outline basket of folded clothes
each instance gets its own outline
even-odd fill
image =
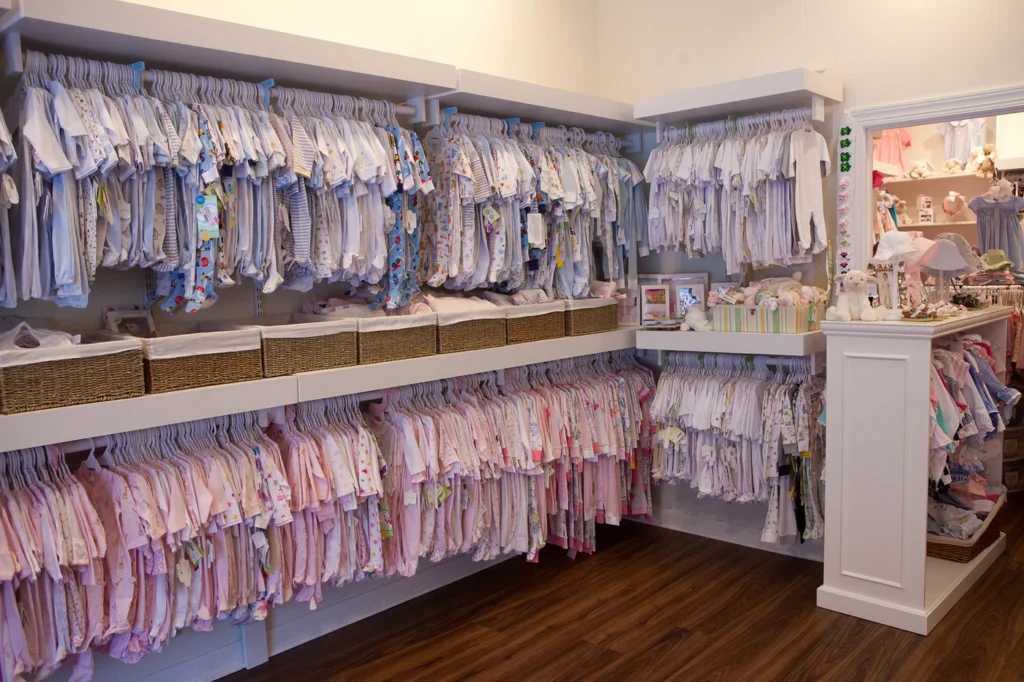
[[[1001,534],[1002,520],[1000,512],[1004,505],[1006,494],[1000,494],[982,521],[974,511],[956,508],[948,504],[941,504],[929,499],[929,532],[927,536],[927,556],[963,563],[970,562],[996,541]],[[945,535],[936,534],[931,530],[941,528]]]

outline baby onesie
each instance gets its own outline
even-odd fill
[[[800,250],[805,251],[809,249],[814,253],[819,253],[827,248],[823,204],[822,175],[830,173],[830,159],[825,139],[814,130],[798,130],[791,133],[788,172],[789,177],[795,178],[795,206]],[[818,164],[824,164],[824,169]]]

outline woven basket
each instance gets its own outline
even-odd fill
[[[151,393],[161,393],[224,384],[257,380],[263,378],[262,355],[259,330],[248,328],[232,331],[219,331],[180,335],[143,340],[146,392]]]
[[[999,538],[1001,532],[1002,518],[999,514],[1005,501],[1005,495],[1002,495],[984,521],[982,527],[975,532],[974,537],[968,540],[961,540],[932,535],[928,535],[926,552],[927,556],[963,563],[970,562],[991,545]]]
[[[566,300],[565,320],[565,336],[576,336],[613,331],[618,328],[618,299],[614,298],[600,299]]]
[[[16,354],[37,353],[40,349],[24,351],[4,351],[4,366],[0,366],[0,414],[12,414],[98,402],[139,397],[145,394],[142,346],[137,339],[115,342],[88,344],[59,350],[55,355],[69,355],[65,358],[20,364],[6,364]],[[109,346],[110,352],[73,357],[76,352],[95,353],[101,345]]]
[[[496,307],[492,310],[480,310],[469,313],[437,313],[437,353],[444,354],[486,349],[506,345],[506,329],[505,310]],[[469,315],[473,315],[472,319],[464,319]]]
[[[359,364],[374,364],[434,355],[437,351],[437,337],[436,314],[432,314],[386,318],[359,319]]]
[[[356,319],[335,319],[322,315],[288,315],[256,318],[227,325],[214,325],[219,329],[235,329],[254,328],[260,331],[262,347],[263,376],[269,378],[357,365],[358,358],[358,325]],[[209,325],[200,325],[203,330],[214,328]]]
[[[518,306],[506,310],[507,321],[507,342],[510,345],[559,338],[565,337],[566,328],[565,302],[560,301],[555,302]]]

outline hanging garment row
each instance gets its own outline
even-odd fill
[[[687,481],[700,497],[716,497],[729,502],[769,504],[761,540],[772,543],[788,538],[807,540],[824,537],[824,427],[821,421],[824,381],[811,375],[810,358],[772,358],[758,355],[751,360],[737,354],[670,353],[666,370],[661,374],[650,414],[657,432],[654,442],[653,481],[674,484]]]
[[[642,175],[633,163],[619,156],[619,140],[602,133],[588,134],[577,128],[540,128],[481,117],[454,114],[427,135],[424,143],[440,189],[430,197],[424,227],[420,282],[462,290],[498,285],[503,289],[540,288],[553,298],[588,298],[591,280],[623,280],[628,254],[646,222],[646,205],[643,198]]]
[[[996,371],[999,365],[995,354],[1003,351],[978,335],[966,335],[960,338],[941,340],[946,347],[933,348],[930,368],[931,399],[930,404],[930,445],[929,470],[930,488],[928,533],[966,540],[972,536],[1005,488],[990,485],[985,471],[994,465],[1000,467],[1002,442],[992,437],[1004,431],[1021,396],[1020,390],[1005,385]]]
[[[809,125],[810,110],[792,110],[667,130],[661,145],[653,151],[643,172],[651,187],[647,245],[651,251],[682,251],[692,258],[721,252],[729,275],[741,272],[747,264],[766,266],[809,262],[809,257],[828,248],[823,203],[822,173],[829,174],[830,158],[825,139]]]
[[[420,560],[436,562],[461,553],[483,561],[516,552],[533,561],[547,541],[576,552],[595,551],[595,523],[617,523],[625,515],[649,515],[651,455],[648,407],[654,386],[651,372],[623,352],[508,370],[500,387],[495,373],[396,389],[362,413],[355,397],[309,402],[282,409],[265,433],[253,412],[111,436],[102,455],[92,451],[74,474],[57,446],[0,454],[0,640],[4,641],[0,679],[8,682],[30,673],[45,679],[67,660],[76,682],[92,677],[94,648],[128,663],[159,650],[182,628],[208,632],[216,619],[240,624],[265,618],[269,607],[294,600],[318,607],[324,582],[337,586],[370,578],[415,574]]]
[[[162,310],[194,312],[216,301],[216,288],[231,286],[242,276],[254,280],[266,294],[280,287],[307,291],[316,280],[374,285],[380,303],[393,307],[417,289],[415,267],[406,271],[403,263],[415,261],[418,249],[417,200],[434,189],[420,142],[414,133],[397,127],[393,104],[279,88],[274,112],[266,109],[260,85],[159,71],[150,72],[148,93],[135,90],[135,73],[127,66],[27,52],[22,82],[7,108],[8,119],[17,122],[17,143],[25,160],[17,174],[21,204],[13,235],[4,235],[3,304],[12,308],[19,299],[43,298],[79,308],[85,305],[98,267],[143,267],[155,270]]]

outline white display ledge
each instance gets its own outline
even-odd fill
[[[633,327],[610,332],[512,345],[489,349],[456,353],[385,363],[311,372],[295,375],[298,381],[298,400],[306,401],[366,392],[543,362],[634,348],[636,344],[637,330]]]
[[[959,184],[977,184],[981,190],[987,189],[992,182],[991,180],[979,177],[973,173],[957,173],[953,174],[937,173],[924,178],[895,177],[885,180],[885,187],[915,183],[920,184],[929,184],[943,182],[942,181]],[[941,211],[941,205],[936,209]]]
[[[995,542],[969,563],[960,563],[927,556],[925,566],[925,592],[924,607],[920,609],[883,600],[869,600],[860,595],[854,595],[826,585],[820,586],[817,591],[817,606],[926,636],[980,578],[1005,550],[1007,537],[1002,533]]]
[[[817,98],[826,103],[842,102],[843,96],[843,83],[828,76],[805,68],[790,70],[645,98],[633,103],[633,116],[638,119],[669,124],[681,122],[693,123],[728,116],[736,116],[812,106],[812,99]]]
[[[816,331],[800,334],[783,334],[716,332],[674,331],[655,331],[642,329],[637,332],[637,348],[645,350],[674,351],[684,351],[792,356],[806,356],[825,351],[826,340],[822,332]]]
[[[886,176],[895,177],[904,175],[904,171],[901,167],[893,164],[875,160],[873,162],[873,170],[881,173]]]
[[[461,112],[502,118],[519,117],[522,123],[543,122],[549,126],[581,127],[589,132],[598,130],[617,134],[639,132],[650,128],[652,124],[634,119],[631,104],[463,69],[458,69],[458,92],[447,94],[440,98],[442,107],[456,107]]]
[[[19,0],[18,8],[0,21],[0,33],[18,32],[26,47],[36,47],[74,56],[81,55],[127,63],[142,61],[150,68],[193,71],[198,74],[231,77],[257,83],[273,77],[280,85],[293,85],[338,93],[381,97],[398,101],[451,90],[457,86],[456,68],[451,65],[174,11],[115,0]]]
[[[295,376],[275,378],[148,395],[142,397],[0,416],[0,451],[5,451],[96,437],[115,433],[274,407],[299,402]]]
[[[0,452],[90,438],[121,432],[281,406],[309,400],[362,393],[400,386],[549,361],[633,348],[636,344],[636,327],[603,333],[528,343],[477,351],[433,356],[410,360],[359,366],[144,396],[135,398],[0,416]]]
[[[977,220],[966,220],[964,221],[953,221],[934,223],[914,223],[901,225],[897,226],[899,230],[913,230],[940,229],[944,227],[959,227],[976,226]]]
[[[935,338],[956,333],[964,333],[1008,317],[1012,314],[1014,308],[1007,306],[991,306],[982,310],[970,311],[958,316],[934,322],[888,321],[865,322],[859,321],[848,322],[826,321],[821,322],[822,331],[827,335],[916,338]]]
[[[1014,158],[997,158],[995,162],[997,170],[1006,171],[1020,170],[1024,169],[1024,157],[1016,157]]]

